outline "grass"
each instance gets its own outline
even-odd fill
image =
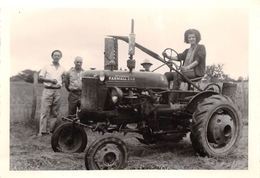
[[[126,136],[122,136],[122,134],[116,134],[117,137],[121,137],[127,145],[129,156],[128,164],[125,170],[145,170],[149,169],[164,170],[248,170],[248,151],[247,136],[248,130],[246,126],[243,131],[243,136],[238,147],[233,154],[223,158],[210,158],[206,157],[204,158],[197,155],[194,151],[189,140],[188,136],[184,138],[184,140],[178,143],[161,143],[156,145],[148,146],[142,144],[132,137],[141,137],[140,135],[132,133],[127,134]],[[10,170],[84,170],[85,168],[84,159],[86,152],[69,154],[53,152],[50,142],[51,136],[39,137],[36,136],[31,129],[27,129],[19,123],[12,124],[10,132],[11,137],[10,142]],[[88,146],[96,139],[101,136],[101,134],[92,132],[87,129],[88,141]]]
[[[10,85],[10,122],[12,123],[16,123],[27,122],[31,117],[32,108],[33,100],[32,94],[34,89],[33,84],[29,83],[19,82],[11,82]],[[68,93],[64,87],[62,87],[61,92],[61,102],[60,115],[63,116],[67,115],[68,101],[67,102]],[[44,86],[43,84],[39,84],[37,87],[37,100],[35,117],[36,121],[39,121],[40,116],[41,100],[42,93]]]
[[[85,168],[84,161],[85,152],[72,154],[56,153],[52,151],[51,144],[51,136],[37,137],[39,117],[40,117],[41,96],[43,88],[43,85],[38,85],[36,114],[35,119],[31,120],[31,116],[33,84],[23,83],[11,83],[10,88],[10,170],[84,170]],[[161,144],[150,146],[144,145],[140,143],[132,137],[142,137],[137,134],[130,133],[123,137],[122,137],[126,143],[130,155],[126,169],[131,170],[135,169],[139,170],[146,169],[151,169],[192,170],[196,169],[205,170],[241,170],[248,169],[248,127],[246,126],[248,122],[248,95],[247,82],[242,90],[242,84],[238,84],[238,88],[236,98],[236,102],[239,106],[243,114],[243,121],[245,124],[243,131],[243,136],[238,147],[233,154],[223,158],[204,158],[197,155],[194,151],[188,136],[184,138],[184,140],[176,144],[173,143]],[[65,88],[61,88],[62,96],[61,100],[62,104],[61,109],[61,115],[67,115],[67,96],[68,94]],[[88,146],[97,138],[101,136],[101,134],[87,131],[88,139]],[[118,136],[123,135],[118,132]]]

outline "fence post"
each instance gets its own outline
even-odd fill
[[[243,112],[242,110],[243,113],[245,109],[245,106],[244,105],[246,104],[245,95],[244,86],[244,82],[243,78],[241,82],[242,88],[241,86],[242,90],[241,88],[242,92],[242,103],[243,101],[242,105],[243,109],[242,107]]]
[[[37,102],[37,90],[38,78],[38,74],[39,73],[35,72],[33,78],[34,76],[33,91],[33,96],[32,107],[31,116],[31,120],[35,119],[36,108]]]

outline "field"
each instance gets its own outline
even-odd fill
[[[40,103],[43,86],[38,84],[37,94],[38,96],[35,120],[30,120],[31,114],[33,85],[26,83],[11,83],[10,86],[10,164],[10,170],[85,170],[84,160],[85,152],[72,154],[56,153],[51,149],[50,138],[52,136],[37,137],[36,135],[38,131],[38,123],[40,112]],[[155,145],[149,146],[139,143],[134,137],[141,137],[140,135],[131,133],[124,136],[121,134],[116,134],[126,142],[130,157],[128,161],[128,166],[124,169],[131,170],[149,169],[164,170],[248,170],[248,113],[248,94],[247,83],[244,83],[241,90],[241,84],[238,85],[236,100],[243,114],[244,129],[243,130],[243,136],[238,147],[233,154],[223,158],[215,158],[201,157],[196,154],[193,149],[188,134],[181,142],[173,144],[160,143]],[[67,92],[63,87],[62,92],[62,100],[61,115],[67,115]],[[101,134],[87,131],[88,137],[88,147],[95,138],[101,136]]]

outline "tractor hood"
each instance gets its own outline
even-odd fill
[[[92,77],[96,77],[100,79],[101,82],[102,80],[107,87],[112,87],[127,88],[129,87],[141,89],[155,89],[168,90],[168,82],[165,76],[162,74],[150,72],[138,72],[120,71],[100,70],[90,70],[83,72],[82,77],[83,78]]]

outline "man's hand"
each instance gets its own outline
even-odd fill
[[[50,82],[53,84],[57,84],[57,80],[55,79],[54,79]]]

